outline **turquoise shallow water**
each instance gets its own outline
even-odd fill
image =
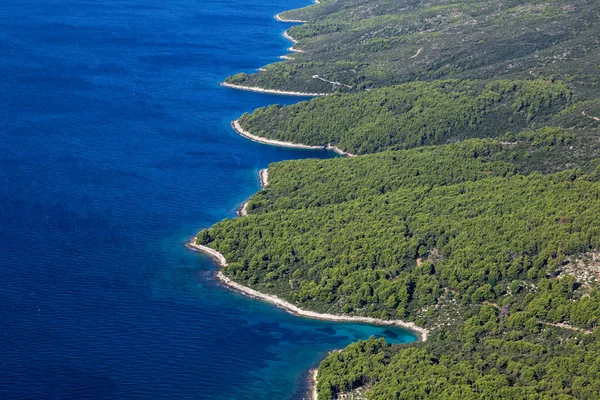
[[[0,399],[118,398],[183,399],[301,399],[305,393],[306,373],[329,351],[370,335],[386,336],[390,341],[407,342],[416,340],[410,332],[358,324],[332,323],[294,317],[272,306],[229,291],[213,279],[215,264],[208,258],[186,250],[182,244],[197,231],[234,214],[240,203],[259,189],[258,170],[277,160],[333,156],[326,152],[285,149],[256,144],[236,135],[228,124],[242,113],[270,103],[289,104],[300,99],[236,91],[218,86],[225,77],[239,71],[250,71],[275,60],[290,44],[280,36],[287,26],[272,19],[277,12],[307,4],[303,1],[242,0],[230,1],[50,0],[0,1],[0,150],[0,314]]]

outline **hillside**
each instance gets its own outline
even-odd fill
[[[533,77],[559,77],[585,92],[585,97],[593,96],[598,89],[600,80],[597,67],[600,63],[599,45],[600,31],[598,2],[569,0],[563,1],[471,0],[457,2],[445,0],[422,1],[406,0],[328,0],[308,8],[281,13],[282,18],[307,21],[304,25],[292,26],[287,33],[298,42],[293,48],[302,51],[289,54],[293,59],[269,65],[262,71],[249,75],[241,74],[228,78],[227,82],[250,86],[317,93],[336,91],[349,92],[398,84],[417,80],[424,81],[443,79],[487,79],[491,78],[526,79]]]
[[[429,341],[401,347],[373,338],[329,355],[318,368],[318,399],[331,399],[350,391],[359,399],[596,399],[600,390],[600,230],[600,91],[598,5],[592,1],[460,1],[326,0],[316,5],[280,14],[282,18],[308,21],[288,31],[296,39],[294,60],[273,64],[257,74],[231,77],[228,82],[252,86],[307,92],[334,92],[330,95],[284,107],[273,105],[239,117],[242,128],[260,137],[317,146],[334,145],[359,157],[281,162],[269,165],[269,185],[249,199],[246,217],[225,220],[197,234],[196,242],[221,252],[229,262],[223,272],[235,281],[264,293],[274,294],[302,308],[322,312],[411,321],[430,330]],[[313,76],[341,83],[333,85]]]
[[[477,137],[497,137],[507,132],[517,132],[523,128],[542,125],[553,115],[572,103],[572,93],[568,86],[559,80],[555,82],[536,79],[525,81],[496,80],[486,83],[475,81],[453,81],[417,82],[352,94],[323,97],[284,107],[272,105],[241,116],[239,122],[243,129],[255,135],[270,139],[299,142],[310,145],[326,146],[330,144],[354,154],[362,154],[388,150],[396,150],[434,144],[442,144]]]

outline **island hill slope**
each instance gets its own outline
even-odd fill
[[[248,201],[246,217],[225,220],[198,234],[195,243],[217,251],[228,261],[221,273],[239,285],[317,313],[409,321],[430,331],[428,342],[403,346],[386,344],[381,338],[361,341],[328,356],[319,366],[317,389],[320,399],[331,399],[350,391],[358,399],[594,399],[600,392],[600,293],[597,281],[600,274],[600,102],[597,89],[597,69],[591,66],[598,52],[596,3],[556,2],[433,2],[331,1],[280,16],[309,21],[289,32],[307,52],[243,80],[301,92],[313,87],[313,66],[333,71],[350,67],[373,79],[361,87],[357,79],[348,91],[287,107],[271,106],[239,118],[241,128],[258,137],[315,146],[335,145],[360,157],[282,162],[269,165],[269,184]],[[391,51],[365,50],[370,62],[356,63],[359,52],[347,51],[360,36],[359,42],[382,38]],[[399,69],[390,56],[395,51],[414,55],[415,68]],[[463,42],[452,44],[446,41],[455,27],[465,33]],[[335,39],[343,50],[331,52],[330,42]],[[431,56],[425,44],[432,46],[442,58]],[[469,64],[464,63],[467,48],[472,50]],[[475,20],[470,32],[465,14]],[[410,21],[430,24],[417,29]],[[428,42],[413,43],[420,36]],[[407,82],[418,78],[429,82]]]
[[[593,159],[580,159],[583,169],[547,174],[545,170],[520,173],[529,168],[528,159],[554,156],[576,146],[586,146],[571,131],[560,128],[541,129],[497,140],[475,139],[455,144],[370,155],[349,159],[276,163],[270,167],[270,185],[250,200],[248,217],[224,221],[198,235],[198,243],[216,248],[230,262],[223,272],[231,278],[262,293],[274,295],[306,309],[327,313],[411,320],[433,331],[431,350],[442,351],[447,344],[452,355],[458,340],[485,347],[493,338],[502,341],[508,331],[515,342],[536,344],[537,352],[554,354],[555,362],[569,356],[574,347],[554,347],[561,338],[582,335],[573,344],[580,352],[593,336],[585,333],[596,326],[599,296],[593,282],[579,286],[572,271],[585,259],[576,257],[598,247],[599,175]],[[336,363],[327,368],[332,358],[343,362],[346,352],[332,354],[319,372],[319,393],[331,393],[357,386],[354,374],[342,377]],[[365,353],[363,362],[369,364],[384,354],[403,354],[380,343],[376,354]],[[511,359],[524,364],[510,374],[522,374],[532,355],[510,353]],[[486,347],[460,354],[464,361],[495,349]],[[506,398],[514,397],[522,388],[520,383],[507,392]],[[487,373],[472,366],[471,376],[485,378]],[[555,328],[552,324],[566,322],[573,330]],[[492,319],[478,322],[484,309]],[[381,378],[373,371],[373,383]],[[538,362],[547,362],[546,358],[534,358]]]
[[[286,33],[295,40],[294,49],[303,51],[293,53],[291,59],[272,64],[253,74],[240,73],[227,79],[227,83],[260,88],[309,93],[352,92],[414,81],[429,81],[441,79],[469,79],[473,80],[494,78],[525,79],[534,77],[558,75],[568,76],[580,89],[591,95],[598,90],[600,79],[597,68],[600,62],[597,40],[600,32],[598,1],[561,1],[479,0],[417,2],[409,0],[329,0],[316,5],[279,14],[280,18],[305,21],[303,25],[292,26]]]
[[[255,140],[294,142],[315,147],[338,146],[340,150],[356,154],[364,154],[387,150],[397,150],[426,145],[439,144],[475,137],[495,137],[508,131],[517,132],[525,127],[542,124],[571,101],[572,92],[565,82],[542,79],[524,81],[496,80],[490,82],[445,80],[432,82],[416,82],[347,95],[334,95],[302,102],[284,107],[273,105],[242,115],[236,123],[239,131]]]

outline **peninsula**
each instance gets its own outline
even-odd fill
[[[237,283],[223,274],[220,270],[215,275],[222,283],[231,288],[250,297],[266,301],[275,305],[295,315],[315,319],[345,322],[360,322],[378,325],[391,326],[393,325],[409,329],[419,334],[421,341],[427,341],[428,330],[417,326],[413,323],[399,320],[385,320],[369,317],[352,316],[321,313],[302,309],[274,295],[266,294]],[[187,245],[190,249],[204,253],[214,258],[220,267],[227,267],[228,264],[226,258],[220,253],[212,248],[195,243],[195,241],[191,241]]]

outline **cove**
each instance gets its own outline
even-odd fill
[[[0,398],[237,399],[300,399],[305,396],[307,373],[330,351],[371,335],[384,336],[391,342],[414,342],[411,331],[360,324],[326,322],[296,317],[265,303],[247,298],[223,287],[214,279],[215,265],[210,259],[188,251],[183,244],[200,229],[235,214],[236,208],[259,188],[258,171],[272,162],[289,159],[334,156],[331,152],[272,147],[255,143],[237,135],[229,125],[244,112],[269,104],[289,104],[302,99],[238,91],[218,85],[227,76],[240,71],[248,72],[274,61],[290,46],[281,34],[289,25],[274,21],[275,13],[306,5],[306,0],[169,1],[113,0],[26,0],[0,3],[0,126],[0,238]]]

